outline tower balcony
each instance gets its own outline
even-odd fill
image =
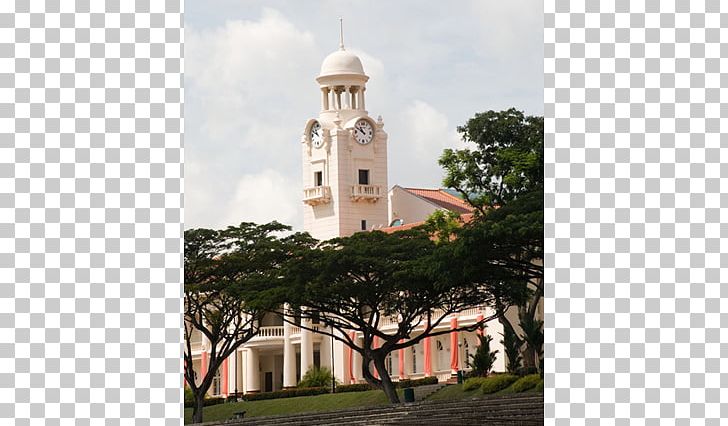
[[[382,193],[380,185],[368,185],[358,184],[352,186],[352,194],[351,196],[354,201],[361,201],[363,200],[371,202],[375,202],[382,197]]]
[[[329,186],[316,186],[314,187],[305,188],[304,191],[303,201],[307,204],[312,206],[320,204],[325,204],[331,201],[331,192]]]

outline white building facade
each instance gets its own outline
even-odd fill
[[[382,118],[372,119],[365,108],[367,76],[359,58],[345,49],[342,41],[339,50],[325,57],[317,81],[321,95],[320,113],[306,122],[301,140],[303,176],[304,229],[317,239],[322,240],[387,227],[392,220],[405,216],[408,223],[424,220],[433,210],[447,208],[446,204],[438,205],[415,191],[405,191],[396,186],[388,192],[387,165],[387,136]],[[273,391],[296,386],[301,377],[313,366],[327,367],[332,370],[340,383],[346,384],[363,382],[361,356],[338,341],[284,321],[276,314],[269,314],[262,320],[259,334],[240,348],[223,363],[209,392],[212,396]],[[440,336],[427,338],[413,346],[393,353],[388,357],[386,365],[393,380],[436,376],[441,380],[448,380],[458,370],[467,369],[467,358],[476,351],[478,340],[475,332],[451,332]],[[489,309],[474,308],[449,317],[440,324],[438,331],[473,324],[492,313]],[[206,374],[209,344],[199,332],[195,332],[192,341],[194,367],[199,381]],[[502,325],[496,321],[490,321],[484,332],[492,336],[491,350],[500,350],[494,371],[505,371],[501,341]],[[381,330],[396,329],[396,318],[382,323]],[[318,323],[302,324],[317,330]]]

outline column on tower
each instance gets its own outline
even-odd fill
[[[327,87],[323,87],[321,88],[322,100],[322,110],[324,110],[325,111],[329,109],[329,88]]]
[[[284,328],[283,368],[283,388],[292,388],[296,386],[296,352],[292,342],[291,343],[292,325],[284,320],[283,326]],[[290,306],[286,304],[283,312],[289,312]]]
[[[259,360],[258,350],[254,348],[247,348],[245,377],[246,381],[246,393],[255,393],[260,392],[260,383]]]
[[[310,330],[312,326],[311,319],[309,318],[302,318],[301,321],[301,370],[301,377],[314,365],[313,351],[313,346],[312,333]]]
[[[351,91],[350,93],[351,86],[344,86],[344,109],[351,109],[352,102],[351,101]]]
[[[358,93],[359,95],[359,100],[358,105],[359,103],[359,109],[363,110],[366,109],[365,106],[365,98],[364,93],[366,89],[364,86],[362,86]]]
[[[335,91],[336,109],[341,111],[342,107],[342,91],[341,87],[336,86]]]
[[[352,86],[350,87],[351,101],[351,108],[354,109],[358,109],[358,86]]]

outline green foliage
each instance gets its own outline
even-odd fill
[[[184,401],[185,407],[190,406],[194,403],[194,395],[192,391],[189,387],[185,386],[184,389]]]
[[[223,397],[210,397],[206,396],[203,401],[203,406],[205,407],[225,403],[225,398]],[[184,407],[187,408],[194,407],[194,400],[189,401],[185,400]]]
[[[507,110],[498,112],[492,110],[477,114],[464,125],[457,128],[464,142],[474,144],[476,149],[445,150],[439,160],[439,164],[445,169],[444,185],[457,190],[475,207],[483,213],[487,207],[505,204],[521,194],[543,186],[543,137],[544,131],[543,116],[526,116],[520,111],[512,108]]]
[[[336,393],[357,392],[374,390],[375,388],[371,385],[367,383],[355,383],[357,384],[341,385],[336,385]]]
[[[486,379],[485,377],[473,377],[464,381],[462,389],[465,391],[470,391],[481,387],[483,383]]]
[[[521,337],[526,343],[531,351],[529,353],[535,354],[538,358],[539,362],[543,361],[543,347],[544,341],[543,322],[535,319],[529,315],[528,315],[521,318],[520,323],[523,333]],[[544,370],[540,364],[539,364],[540,371]]]
[[[253,401],[273,399],[317,395],[328,393],[330,393],[330,387],[322,386],[318,387],[300,387],[289,389],[285,389],[277,391],[256,393],[254,394],[246,394],[241,398],[246,401]]]
[[[517,376],[508,374],[497,374],[485,378],[481,386],[481,392],[484,394],[491,394],[507,388],[515,382],[518,378]]]
[[[301,250],[300,261],[290,263],[287,272],[288,303],[293,306],[306,306],[312,310],[302,313],[310,318],[311,312],[318,312],[322,324],[338,331],[346,337],[352,330],[362,334],[361,343],[344,340],[344,343],[351,346],[363,355],[363,363],[374,362],[379,378],[368,372],[364,372],[365,380],[383,389],[392,402],[397,402],[393,384],[384,366],[384,360],[389,353],[416,344],[436,331],[435,327],[452,313],[491,302],[495,295],[509,290],[498,288],[508,284],[497,281],[485,283],[473,283],[463,276],[463,259],[455,256],[453,242],[447,240],[436,243],[427,229],[415,228],[390,234],[378,231],[356,233],[348,237],[336,238],[325,242],[313,249]],[[385,319],[396,319],[398,326],[385,334],[380,331],[380,324]],[[374,336],[379,338],[379,344],[374,348]]]
[[[543,392],[544,390],[544,381],[542,377],[541,379],[533,389],[539,392]]]
[[[297,388],[331,387],[333,376],[332,372],[326,367],[320,367],[312,366],[305,374],[297,386]]]
[[[504,328],[504,333],[501,334],[504,338],[500,341],[504,348],[504,352],[506,356],[507,362],[506,368],[509,373],[516,373],[520,367],[521,356],[520,353],[520,345],[516,335],[508,328]]]
[[[281,289],[285,284],[284,270],[299,248],[313,245],[314,241],[308,234],[296,233],[284,236],[291,228],[276,222],[260,225],[245,222],[237,226],[231,226],[223,230],[191,229],[184,232],[184,331],[186,343],[184,353],[185,369],[184,376],[193,394],[199,397],[206,394],[210,387],[214,376],[224,360],[243,344],[255,336],[258,330],[257,325],[264,313],[283,302],[285,293]],[[207,374],[196,384],[192,358],[191,337],[196,330],[205,335],[211,348]],[[193,420],[202,423],[202,412],[194,405]]]
[[[492,341],[492,337],[488,335],[484,336],[478,335],[480,343],[475,353],[471,355],[471,359],[467,361],[469,365],[473,370],[474,374],[481,376],[487,376],[491,369],[496,359],[496,355],[499,351],[498,350],[490,351],[490,342]]]
[[[535,388],[542,380],[539,374],[531,374],[520,378],[511,385],[508,389],[516,393],[520,393]]]
[[[404,388],[421,386],[425,385],[438,384],[438,378],[433,376],[429,377],[426,377],[418,379],[404,379],[396,382],[396,387],[400,388]]]

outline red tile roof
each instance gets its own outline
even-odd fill
[[[441,189],[404,188],[402,188],[406,191],[438,206],[460,214],[473,212],[474,209],[465,201]]]
[[[388,233],[394,233],[394,232],[407,230],[424,224],[427,221],[418,221],[420,222],[415,222],[397,226],[384,227],[376,230]],[[473,213],[467,213],[463,214],[459,217],[460,222],[463,224],[469,223],[473,218]]]

